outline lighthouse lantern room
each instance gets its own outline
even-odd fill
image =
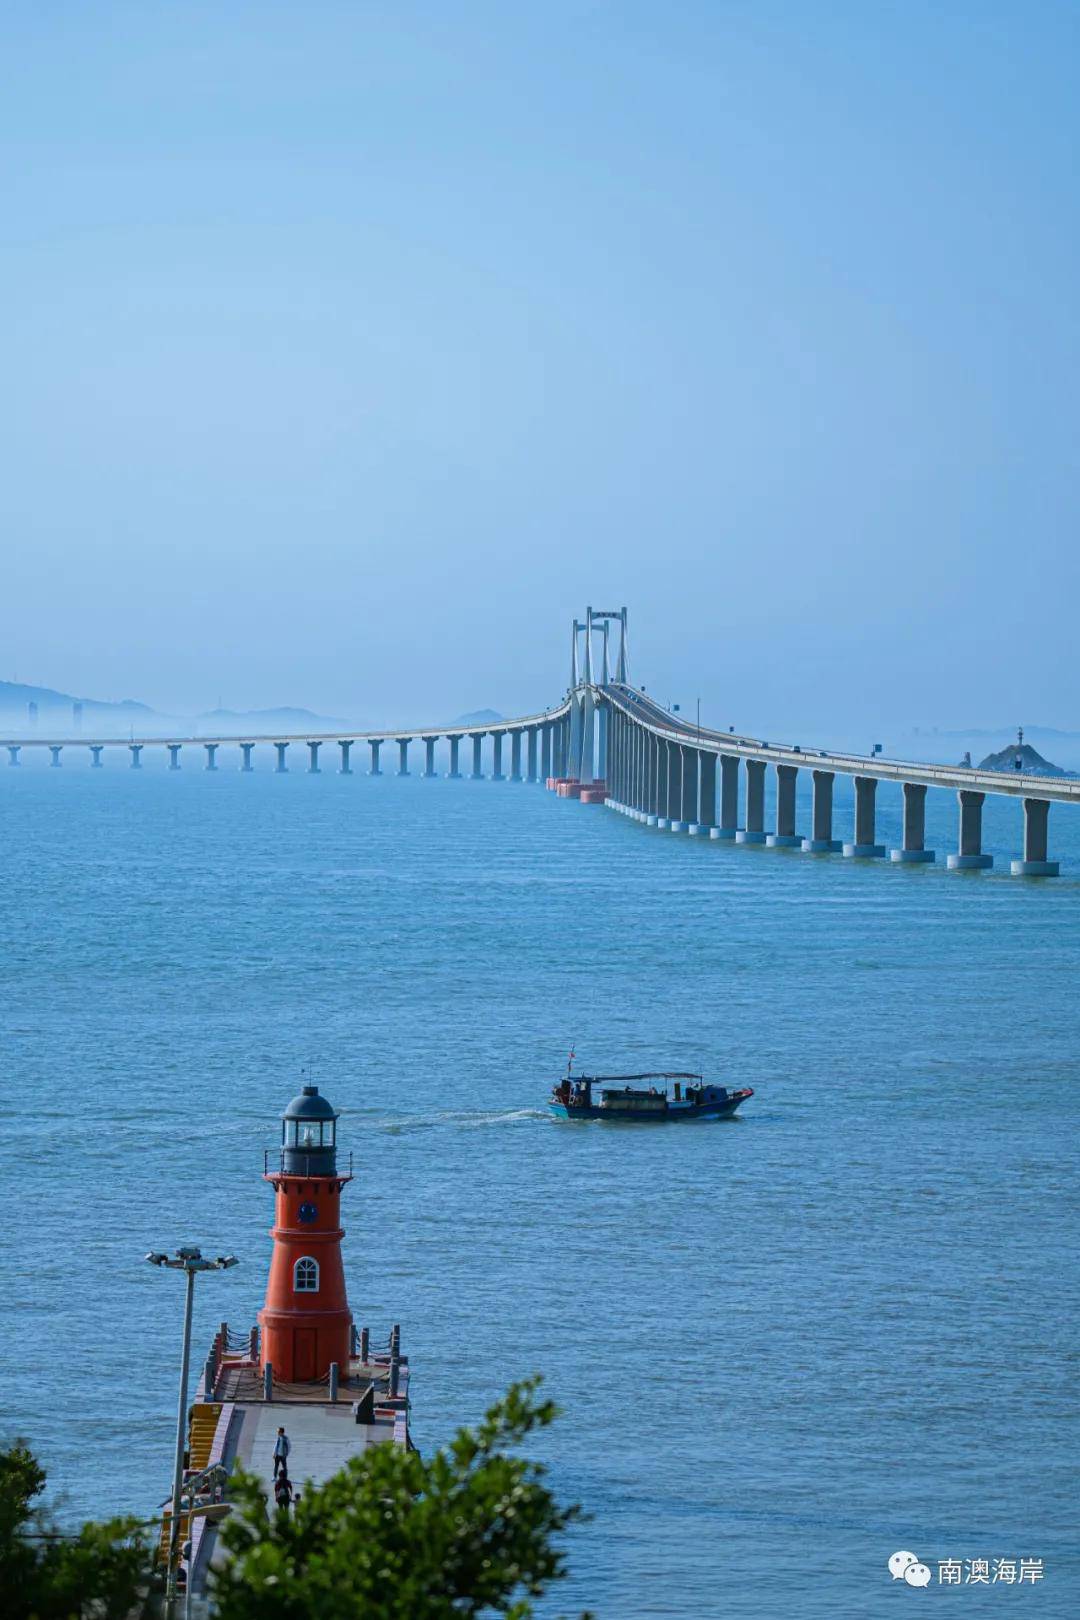
[[[337,1172],[336,1129],[338,1115],[316,1086],[306,1084],[282,1114],[282,1139],[279,1168],[264,1172],[275,1191],[275,1223],[271,1231],[273,1247],[265,1307],[260,1314],[262,1367],[272,1366],[274,1381],[302,1383],[324,1379],[335,1362],[344,1376],[350,1362],[352,1319],[347,1300],[341,1252],[340,1193],[352,1175]]]

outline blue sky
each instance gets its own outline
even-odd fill
[[[587,604],[630,607],[634,673],[661,696],[702,701],[706,717],[783,734],[1016,721],[1080,727],[1074,645],[1077,592],[1077,152],[1080,12],[1074,5],[750,3],[343,4],[39,3],[6,7],[0,286],[5,306],[2,675],[179,709],[293,702],[374,722],[493,704],[509,714],[555,700],[565,683],[569,617]]]

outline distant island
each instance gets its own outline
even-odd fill
[[[985,757],[978,768],[993,771],[1004,771],[1018,769],[1021,773],[1059,777],[1069,774],[1060,767],[1047,760],[1028,743],[1002,749]]]
[[[1028,743],[1023,741],[1023,728],[1019,728],[1016,742],[986,756],[979,763],[977,769],[996,772],[1017,772],[1021,774],[1054,777],[1066,777],[1074,774],[1049,761]],[[960,763],[965,769],[973,766],[969,751]]]
[[[486,708],[459,715],[451,724],[459,726],[498,724],[503,720],[504,716],[494,709]]]

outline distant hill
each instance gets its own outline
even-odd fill
[[[257,737],[283,733],[351,731],[362,728],[355,719],[321,715],[306,708],[286,705],[242,712],[220,707],[191,717],[164,714],[139,701],[128,699],[115,702],[81,697],[55,689],[12,681],[0,681],[0,722],[6,735],[27,738],[37,732],[59,736],[81,733],[106,737],[126,736],[133,730],[148,736],[191,733]],[[465,714],[448,723],[455,727],[484,727],[501,722],[503,715],[488,707]],[[30,714],[30,704],[37,705],[36,725]]]
[[[493,709],[482,709],[459,716],[449,723],[454,726],[461,726],[495,724],[502,722],[505,717]]]
[[[277,731],[286,732],[348,730],[353,729],[354,722],[337,717],[322,716],[305,708],[284,707],[247,711],[236,711],[217,709],[200,714],[197,719],[200,730],[236,735],[265,734]]]
[[[85,733],[107,736],[127,735],[132,729],[146,735],[166,735],[180,730],[215,731],[225,735],[265,735],[276,732],[352,730],[352,722],[335,717],[320,716],[307,709],[289,706],[242,712],[219,709],[191,718],[163,714],[146,704],[129,698],[116,702],[81,697],[53,689],[18,682],[0,681],[0,716],[6,732],[16,736],[31,735],[35,728],[31,715],[30,704],[37,706],[37,730],[66,736],[80,728]]]
[[[1020,774],[1027,774],[1060,777],[1071,774],[1041,756],[1029,743],[1013,744],[986,756],[979,764],[979,769],[991,771],[1009,771],[1018,770]],[[1016,763],[1018,759],[1022,762],[1018,768]]]
[[[62,709],[70,711],[76,703],[81,704],[85,714],[117,713],[127,717],[154,713],[148,706],[131,698],[114,702],[85,698],[43,687],[10,681],[0,681],[0,712],[16,711],[25,715],[31,702],[37,703],[40,712]]]

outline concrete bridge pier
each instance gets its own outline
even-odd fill
[[[431,779],[436,776],[434,752],[437,740],[437,736],[424,736],[422,739],[425,746],[425,768],[423,774],[424,778]]]
[[[777,764],[775,768],[777,789],[776,804],[776,830],[765,838],[768,847],[801,848],[805,840],[795,832],[796,812],[796,792],[798,767],[787,764]]]
[[[491,779],[495,781],[504,781],[505,777],[502,772],[502,748],[503,734],[498,731],[492,733],[493,753],[493,769]]]
[[[7,745],[9,754],[9,767],[17,767],[20,765],[19,754],[21,745],[12,745]]]
[[[412,738],[398,738],[399,754],[399,767],[396,774],[400,777],[406,777],[410,775],[408,764],[408,749]]]
[[[526,731],[526,781],[531,784],[537,782],[537,757],[538,727],[528,727]]]
[[[855,831],[854,842],[842,844],[843,853],[845,857],[866,858],[879,857],[885,855],[885,846],[875,843],[876,805],[877,778],[854,776],[855,798]]]
[[[629,722],[624,715],[623,720],[623,744],[625,761],[624,770],[624,800],[635,819],[639,819],[643,813],[640,743],[640,729]]]
[[[766,763],[762,760],[746,759],[745,828],[736,832],[736,842],[742,844],[764,844],[766,839],[764,828],[765,773]]]
[[[928,863],[935,861],[935,851],[925,849],[925,805],[927,788],[925,784],[903,783],[903,838],[902,847],[891,851],[891,861],[912,864]]]
[[[520,783],[522,780],[521,762],[522,758],[522,730],[514,730],[511,734],[511,762],[510,781]]]
[[[1059,876],[1059,862],[1047,860],[1047,849],[1049,801],[1029,798],[1023,800],[1024,814],[1024,858],[1011,861],[1011,873],[1015,875],[1038,876]]]
[[[613,711],[612,718],[612,731],[613,767],[615,778],[613,796],[618,802],[618,807],[625,813],[632,813],[632,802],[633,792],[630,745],[631,741],[624,716]]]
[[[373,777],[381,776],[380,757],[381,739],[369,739],[370,755],[370,766],[368,774]]]
[[[130,768],[136,770],[141,768],[141,753],[144,745],[131,743],[129,746],[129,751],[131,755]]]
[[[473,766],[471,777],[474,781],[483,779],[482,762],[482,742],[485,734],[481,732],[470,733],[473,746]]]
[[[286,751],[289,745],[287,742],[278,741],[274,743],[277,754],[277,761],[275,769],[275,773],[282,774],[287,773],[288,769],[286,762]]]
[[[655,737],[651,737],[651,756],[650,761],[651,783],[651,797],[649,825],[659,827],[666,824],[667,774],[666,743]]]
[[[641,731],[623,716],[623,729],[625,756],[624,779],[624,797],[634,818],[641,820],[644,814],[642,770]]]
[[[635,730],[638,759],[639,801],[640,819],[647,824],[652,811],[651,786],[651,769],[652,749],[650,737],[643,727],[635,726]]]
[[[61,768],[61,757],[62,745],[48,745],[51,756],[51,766],[54,768]]]
[[[540,728],[540,776],[546,782],[548,778],[554,774],[552,767],[552,737],[553,727],[551,723],[543,723]]]
[[[658,751],[657,764],[657,827],[661,830],[668,830],[672,819],[678,819],[679,780],[676,754],[677,744],[661,739]]]
[[[322,744],[318,741],[309,740],[307,745],[309,750],[309,759],[308,774],[321,774],[319,762],[319,751]]]
[[[102,760],[101,758],[103,745],[89,745],[92,756],[91,767],[98,769],[102,768]]]
[[[459,754],[461,738],[456,735],[452,735],[448,738],[450,754],[449,770],[447,774],[448,779],[460,779]]]
[[[716,770],[717,756],[709,751],[698,751],[697,766],[697,793],[696,818],[689,830],[695,836],[710,837],[715,827],[716,819]]]
[[[710,831],[710,838],[731,841],[736,839],[738,828],[739,756],[721,754],[720,762],[719,817],[717,824]]]
[[[350,739],[342,739],[338,741],[341,757],[341,762],[339,768],[339,774],[344,775],[348,775],[353,774],[350,759],[350,755],[352,743]]]
[[[676,742],[661,742],[661,750],[657,764],[659,768],[659,801],[656,808],[656,824],[664,834],[678,824],[678,810],[682,796],[682,750]]]
[[[664,745],[661,740],[646,732],[646,745],[648,784],[647,826],[659,827],[662,804],[666,806],[666,758],[663,751]]]
[[[839,852],[842,847],[842,842],[833,837],[834,772],[814,769],[812,773],[812,822],[811,837],[802,840],[803,851],[814,853],[826,853]]]
[[[958,793],[959,815],[959,851],[947,855],[947,868],[954,870],[985,869],[993,866],[993,856],[982,852],[981,845],[983,804],[985,796],[984,792],[961,789]]]
[[[676,759],[678,790],[676,809],[678,819],[671,822],[671,831],[688,832],[695,828],[698,805],[698,750],[687,743],[677,746]]]
[[[216,753],[219,745],[216,743],[205,743],[204,747],[206,755],[206,760],[205,769],[208,771],[217,771]]]
[[[667,752],[667,820],[668,830],[683,831],[685,825],[682,820],[682,747],[677,743],[669,742]]]
[[[242,742],[240,745],[242,753],[242,763],[240,768],[242,773],[249,773],[253,771],[252,760],[252,753],[254,744],[250,742]]]
[[[182,744],[169,744],[167,747],[170,758],[168,767],[170,771],[177,771],[181,768],[179,758]]]

